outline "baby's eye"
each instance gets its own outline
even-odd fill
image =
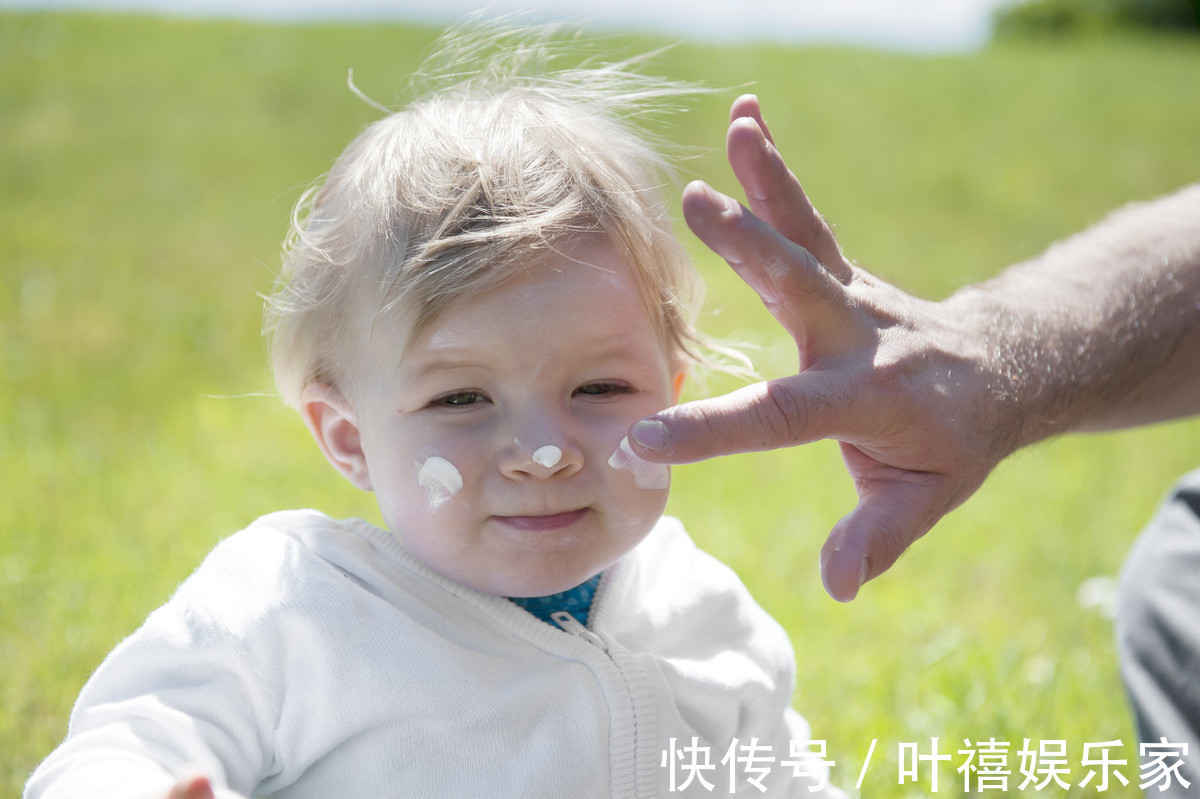
[[[596,381],[582,385],[575,390],[575,394],[593,397],[601,397],[619,395],[633,393],[634,389],[626,383],[615,381]]]
[[[437,396],[429,405],[436,407],[463,407],[481,403],[487,401],[487,397],[483,392],[475,390],[460,390]]]

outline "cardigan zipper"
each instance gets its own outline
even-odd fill
[[[639,770],[637,764],[642,758],[639,754],[644,747],[641,718],[647,711],[639,708],[635,695],[634,686],[626,669],[604,639],[589,629],[568,612],[560,611],[551,614],[551,618],[559,628],[593,646],[606,656],[619,677],[619,682],[632,713],[633,724],[629,734],[632,759],[619,765],[630,782],[628,789],[619,793],[622,798],[639,796],[637,775]]]
[[[608,655],[608,646],[604,640],[579,622],[569,612],[563,611],[551,613],[551,618],[562,630],[575,636],[597,647],[604,653]]]

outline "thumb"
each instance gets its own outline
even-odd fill
[[[918,475],[917,482],[895,481],[874,485],[862,492],[857,506],[837,523],[823,546],[820,557],[821,576],[827,592],[835,601],[848,602],[854,599],[865,582],[886,572],[912,543],[919,539],[945,511],[945,506],[934,486],[922,484],[921,478],[933,479],[932,475]]]
[[[646,460],[661,463],[689,463],[729,454],[767,450],[807,443],[827,437],[834,414],[841,405],[829,396],[834,390],[827,376],[814,370],[796,375],[746,386],[724,395],[674,406],[635,422],[630,429],[629,439],[636,454]]]

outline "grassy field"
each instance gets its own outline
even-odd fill
[[[291,204],[361,126],[378,115],[345,88],[348,67],[363,91],[386,104],[397,98],[434,32],[393,26],[263,26],[140,18],[0,14],[0,486],[0,795],[18,795],[27,773],[60,741],[75,694],[109,648],[166,598],[216,541],[274,508],[305,506],[376,519],[373,501],[334,476],[295,418],[272,397],[259,335],[260,293],[269,289]],[[701,544],[729,563],[792,634],[798,657],[797,705],[829,747],[835,782],[852,789],[874,740],[875,749],[860,792],[869,797],[928,796],[930,783],[898,785],[899,744],[938,745],[955,757],[941,768],[939,795],[959,795],[962,741],[1010,741],[1013,791],[1020,782],[1016,753],[1024,739],[1067,741],[1074,783],[1083,779],[1082,744],[1122,738],[1132,764],[1137,750],[1117,671],[1110,619],[1076,600],[1085,580],[1115,575],[1137,531],[1176,476],[1200,462],[1200,421],[1055,442],[1024,452],[1001,467],[985,488],[849,606],[829,601],[819,584],[816,555],[826,533],[854,499],[833,443],[680,468],[671,505]],[[1176,39],[1125,39],[995,47],[967,56],[920,57],[845,50],[680,45],[656,62],[663,75],[758,91],[781,148],[858,262],[924,296],[939,297],[1037,251],[1128,201],[1150,198],[1200,177],[1200,41]],[[697,246],[696,258],[710,285],[706,330],[752,344],[762,373],[784,374],[795,356],[748,290]],[[695,151],[683,171],[733,191],[721,147],[731,89],[700,100],[668,133]],[[618,37],[612,44],[637,51],[660,41]]]

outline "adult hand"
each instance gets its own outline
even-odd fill
[[[828,438],[837,439],[858,495],[858,505],[834,527],[821,552],[821,573],[828,594],[842,602],[853,599],[864,582],[886,571],[911,543],[928,531],[938,519],[972,495],[995,465],[1017,445],[1017,431],[999,417],[1004,405],[996,402],[998,376],[985,373],[986,346],[951,304],[918,300],[851,264],[775,148],[755,97],[743,96],[733,104],[727,142],[727,156],[748,199],[750,210],[699,182],[689,185],[682,196],[685,220],[700,239],[723,258],[756,293],[797,344],[799,373],[749,386],[724,396],[674,407],[634,424],[630,434],[636,454],[653,462],[686,463],[726,454],[791,446]]]

